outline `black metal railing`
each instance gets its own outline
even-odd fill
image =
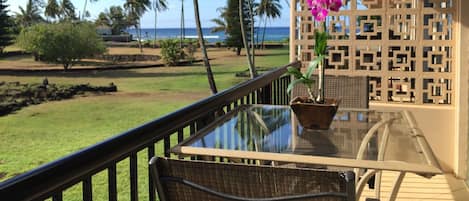
[[[73,186],[81,184],[82,200],[89,201],[93,199],[94,186],[92,182],[95,175],[103,173],[107,175],[107,199],[111,201],[118,200],[118,190],[117,186],[118,177],[117,164],[124,160],[128,160],[130,201],[137,201],[139,197],[139,187],[143,187],[138,180],[139,173],[149,175],[147,163],[138,163],[137,153],[145,152],[148,158],[155,156],[155,147],[162,144],[164,156],[170,157],[169,148],[177,142],[181,142],[184,138],[194,133],[209,123],[220,114],[231,110],[242,104],[288,104],[289,98],[286,92],[287,86],[290,82],[290,76],[283,76],[289,66],[299,67],[299,63],[294,62],[250,80],[186,107],[175,112],[114,137],[65,157],[8,180],[0,184],[0,200],[14,201],[19,200],[43,200],[52,198],[53,201],[62,201],[66,190]],[[157,199],[151,181],[143,188],[148,188],[148,199],[152,201]],[[145,166],[146,172],[138,172],[139,166]]]

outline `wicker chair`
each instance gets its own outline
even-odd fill
[[[326,75],[325,80],[325,98],[341,98],[340,108],[359,108],[366,109],[370,106],[368,105],[369,97],[369,90],[368,77],[364,76],[338,76]],[[307,96],[307,90],[305,86],[301,85],[296,85],[292,91],[291,97],[293,98],[297,96]],[[318,79],[317,75],[314,75],[313,80],[314,78],[316,85]],[[315,93],[317,94],[317,85],[313,86],[313,88]]]
[[[355,201],[355,195],[354,172],[337,172],[309,169],[287,168],[268,166],[257,166],[241,164],[220,163],[200,161],[177,160],[153,157],[150,161],[150,166],[151,176],[161,201],[207,201],[240,200],[260,201],[273,200],[279,201],[288,200],[300,200]]]

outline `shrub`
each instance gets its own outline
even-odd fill
[[[62,22],[55,24],[40,24],[22,30],[16,41],[20,47],[37,55],[44,61],[63,64],[65,70],[69,69],[75,62],[83,58],[105,53],[106,48],[102,40],[96,32],[95,26],[89,23],[79,22],[81,23]]]
[[[161,49],[161,55],[164,63],[168,66],[172,66],[176,65],[179,61],[180,59],[184,58],[184,53],[181,48],[180,45],[179,41],[174,39],[168,39],[166,40],[162,40],[160,41]]]
[[[197,50],[196,46],[194,46],[192,42],[189,42],[185,48],[184,47],[185,59],[191,63],[195,60],[195,56],[194,55]]]

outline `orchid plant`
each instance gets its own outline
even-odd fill
[[[315,43],[314,52],[316,56],[314,60],[310,62],[307,69],[305,73],[302,73],[299,69],[292,67],[288,67],[288,73],[294,76],[296,79],[291,82],[287,90],[289,94],[294,86],[298,84],[304,84],[307,88],[310,101],[314,103],[324,103],[324,61],[326,57],[327,45],[327,41],[328,35],[326,29],[325,21],[330,11],[336,12],[339,11],[342,4],[342,0],[306,0],[311,13],[314,18],[314,20],[322,24],[323,27],[323,31],[315,31]],[[315,95],[312,88],[314,81],[311,77],[313,73],[318,67],[319,71],[319,76],[318,95]]]

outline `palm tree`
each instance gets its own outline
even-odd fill
[[[155,49],[156,48],[157,40],[157,16],[158,12],[161,12],[168,9],[167,2],[166,0],[154,0],[153,5],[153,7],[155,15],[154,37],[155,41],[154,42]]]
[[[61,18],[61,20],[72,20],[77,19],[77,17],[75,13],[75,7],[71,1],[69,0],[62,0],[60,4],[59,11],[59,18]]]
[[[16,17],[18,21],[23,27],[27,27],[40,22],[42,22],[45,20],[41,17],[39,6],[35,3],[39,3],[37,1],[33,0],[28,0],[28,1],[25,8],[19,6],[20,13],[16,13]]]
[[[183,48],[183,41],[185,37],[185,27],[184,10],[184,0],[181,0],[181,14],[180,31],[180,47]]]
[[[143,49],[142,47],[141,40],[140,19],[146,11],[152,7],[151,5],[151,1],[149,0],[126,0],[126,3],[124,4],[124,8],[126,8],[128,12],[128,16],[130,20],[131,24],[133,24],[137,32],[138,42],[139,47],[141,52],[143,53]]]
[[[246,50],[246,56],[248,61],[251,79],[257,77],[257,73],[253,62],[253,57],[251,54],[251,49],[249,46],[247,35],[246,25],[245,20],[244,0],[239,0],[239,14],[241,30],[244,46]],[[253,20],[252,15],[250,15],[250,20]],[[252,6],[249,3],[250,0],[248,0],[248,1],[248,6]],[[252,41],[253,34],[249,34],[251,35],[251,39]],[[253,24],[253,21],[251,21],[251,24]],[[249,10],[251,9],[249,8],[248,8]]]
[[[250,45],[252,53],[251,54],[252,63],[254,68],[254,71],[256,71],[255,68],[255,44],[254,33],[255,25],[254,27],[255,22],[254,17],[254,7],[259,6],[253,1],[255,0],[248,0],[247,2],[249,18],[250,26]]]
[[[59,17],[60,12],[60,8],[58,3],[57,0],[48,0],[48,2],[45,8],[44,15],[49,18],[55,19]]]
[[[227,28],[226,13],[227,7],[221,7],[216,10],[219,12],[220,12],[220,14],[219,18],[215,18],[211,20],[212,22],[216,24],[216,26],[212,27],[211,32],[211,33],[222,32],[227,33]]]
[[[90,1],[90,3],[93,2],[97,2],[98,0],[84,0],[84,7],[82,13],[82,20],[84,20],[87,15],[88,11],[87,10],[87,5],[88,1]]]
[[[258,8],[258,14],[263,17],[264,17],[264,26],[262,40],[262,47],[264,47],[264,42],[266,30],[266,27],[268,19],[273,19],[277,18],[281,16],[281,11],[282,7],[279,1],[280,0],[261,0],[261,2]]]
[[[216,94],[217,90],[210,63],[208,57],[206,49],[202,30],[201,26],[200,19],[198,4],[198,0],[193,0],[195,17],[198,36],[199,41],[202,51],[204,58],[204,64],[206,68],[208,80],[212,94]]]

